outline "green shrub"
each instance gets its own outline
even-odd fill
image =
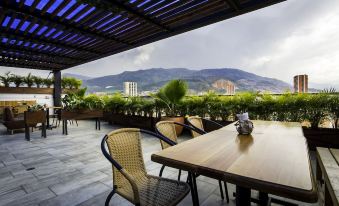
[[[39,88],[43,85],[44,79],[38,76],[32,76],[33,81],[37,88]]]
[[[23,80],[25,84],[29,87],[33,87],[32,86],[34,83],[34,79],[32,75],[31,74],[30,72],[25,78],[24,76],[24,80]]]
[[[0,76],[0,81],[5,87],[9,87],[10,85],[10,83],[12,83],[13,78],[11,74],[9,73],[11,72],[6,72],[5,74]]]
[[[178,105],[179,105],[186,94],[188,89],[188,86],[186,82],[182,80],[171,80],[159,90],[159,92],[152,96],[157,100],[162,102],[166,105],[168,109],[166,113],[173,117],[178,115]]]
[[[24,82],[24,77],[17,75],[12,74],[12,80],[16,87],[20,87]]]
[[[48,88],[50,88],[54,83],[54,79],[52,78],[48,79],[50,78],[47,78],[43,80],[43,84]]]

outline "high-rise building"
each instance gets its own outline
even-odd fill
[[[308,93],[308,75],[304,74],[305,75],[298,75],[294,76],[294,92],[297,93]]]
[[[222,79],[220,79],[213,83],[213,87],[218,89],[219,91],[220,89],[225,91],[225,94],[230,95],[234,95],[235,93],[235,87],[234,83],[228,80]]]
[[[137,90],[137,83],[135,82],[124,82],[124,94],[127,96],[136,96],[138,95]]]

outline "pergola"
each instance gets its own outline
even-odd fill
[[[66,69],[118,53],[182,33],[233,17],[278,3],[285,0],[1,0],[0,5],[0,66],[16,67],[45,70],[53,70],[55,79],[54,92],[54,105],[60,105],[61,93],[61,70]]]

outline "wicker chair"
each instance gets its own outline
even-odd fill
[[[206,132],[199,128],[187,125],[172,121],[161,121],[156,124],[156,131],[160,134],[177,143],[177,136],[175,128],[175,125],[179,125],[184,127],[185,128],[190,130],[192,134],[195,133],[199,135],[205,134]],[[219,180],[219,186],[220,190],[221,198],[224,199],[224,195],[221,180]],[[161,140],[160,140],[162,148],[163,149],[165,149],[171,146],[165,142]],[[229,202],[229,199],[227,185],[225,181],[224,183],[226,196],[227,202]],[[165,166],[163,165],[160,171],[159,177],[160,176],[161,178]],[[179,170],[178,181],[180,180],[181,170]]]
[[[169,206],[178,204],[190,191],[190,186],[186,183],[164,178],[148,175],[146,171],[143,158],[140,137],[143,132],[161,139],[174,146],[175,142],[174,142],[152,132],[144,130],[131,128],[133,129],[118,129],[106,135],[103,139],[101,144],[101,148],[104,155],[112,164],[113,176],[113,189],[106,199],[105,206],[109,205],[109,201],[115,193],[120,195],[135,205],[146,205]],[[109,151],[108,153],[105,147],[106,142]]]
[[[194,128],[199,129],[203,133],[207,133],[204,128],[203,120],[208,122],[212,124],[214,124],[214,126],[218,128],[222,128],[224,126],[214,121],[206,119],[201,118],[201,117],[196,116],[192,116],[187,118],[188,124]],[[200,134],[191,130],[191,133],[193,137],[197,137],[201,135],[201,132]]]

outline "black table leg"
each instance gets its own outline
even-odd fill
[[[197,205],[200,205],[199,200],[199,198],[197,188],[196,178],[196,174],[192,173],[193,185],[195,192],[194,190],[195,194],[196,200]]]
[[[27,125],[25,125],[25,139],[28,141],[30,141],[30,135],[29,126]]]
[[[64,120],[62,120],[62,133],[65,134],[65,131]]]
[[[199,202],[197,202],[198,196],[197,198],[193,182],[193,174],[190,172],[188,172],[188,184],[189,184],[191,189],[192,201],[194,206],[198,206],[199,204]]]
[[[68,123],[66,119],[65,122],[65,134],[68,135],[68,125],[67,127]]]
[[[97,131],[98,127],[98,119],[96,117],[95,121],[96,125],[95,123],[95,128]]]
[[[259,204],[265,206],[268,204],[269,198],[268,194],[263,192],[259,192]]]
[[[100,118],[98,118],[98,122],[99,130],[101,130],[101,125]]]
[[[238,186],[236,186],[236,205],[239,206],[250,206],[251,204],[251,189]]]

